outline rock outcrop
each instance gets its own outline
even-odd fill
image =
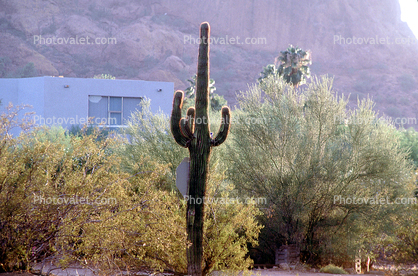
[[[313,74],[329,74],[335,77],[335,88],[354,100],[371,95],[376,101],[376,108],[393,117],[417,117],[418,97],[418,41],[405,23],[400,20],[400,7],[397,0],[330,0],[325,2],[318,0],[284,1],[268,0],[239,0],[191,1],[151,0],[139,1],[129,0],[113,1],[60,0],[0,1],[0,58],[7,57],[0,67],[0,77],[9,75],[29,62],[33,62],[40,75],[62,75],[70,77],[91,77],[96,74],[109,73],[119,78],[174,81],[176,89],[185,89],[187,85],[186,79],[195,74],[197,61],[196,53],[198,47],[196,30],[202,21],[210,22],[214,39],[211,49],[211,76],[216,80],[217,92],[224,95],[233,107],[235,100],[235,91],[247,89],[247,84],[255,82],[263,66],[273,62],[278,53],[292,44],[312,51],[313,63],[311,67]],[[90,44],[71,44],[69,38],[88,38]],[[54,38],[62,43],[50,43]]]

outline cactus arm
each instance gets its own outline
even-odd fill
[[[194,107],[190,107],[187,111],[187,123],[186,128],[187,126],[192,134],[194,133],[194,121],[195,113],[195,109]]]
[[[182,134],[180,125],[181,117],[181,109],[183,102],[184,93],[183,92],[178,90],[175,93],[173,101],[173,108],[171,116],[171,131],[176,142],[181,146],[186,148],[189,144],[187,143],[189,139]]]
[[[222,120],[221,125],[217,134],[215,138],[211,140],[212,147],[213,146],[218,146],[223,143],[226,139],[228,135],[230,127],[230,111],[228,107],[226,106],[225,105],[222,109]]]
[[[188,138],[189,140],[193,138],[193,134],[190,130],[188,120],[185,118],[181,118],[180,125],[181,132],[183,135],[184,136]]]

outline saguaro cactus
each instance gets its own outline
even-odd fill
[[[211,147],[218,146],[224,142],[227,137],[230,126],[230,110],[225,105],[222,109],[222,122],[219,131],[216,136],[212,138],[209,127],[209,119],[208,115],[209,105],[209,45],[210,27],[208,23],[204,21],[200,28],[200,39],[196,88],[195,108],[191,107],[187,110],[187,114],[186,118],[181,118],[181,111],[184,95],[183,91],[176,91],[174,96],[172,113],[171,118],[171,130],[175,140],[181,146],[189,149],[190,157],[190,167],[188,196],[187,207],[187,238],[191,245],[187,250],[188,272],[189,275],[202,275],[202,266],[203,248],[202,244],[203,236],[204,208],[204,198],[205,194]]]

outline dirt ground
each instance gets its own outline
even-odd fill
[[[330,276],[335,274],[320,273],[306,272],[290,271],[286,271],[274,269],[253,269],[251,275],[256,276],[315,276]],[[68,269],[64,271],[60,270],[51,271],[50,275],[63,276],[89,276],[94,275],[89,271],[85,271],[82,269]],[[12,272],[14,273],[1,273],[0,276],[32,276],[36,274],[26,273]],[[375,273],[371,272],[366,275],[374,276],[372,275],[378,275],[380,276],[385,275],[381,272],[377,272]],[[358,276],[358,274],[345,274],[345,276]],[[217,276],[222,276],[222,273],[213,273]]]
[[[269,276],[297,276],[295,275],[302,276],[327,276],[336,275],[334,274],[323,273],[303,272],[298,272],[297,270],[293,271],[287,271],[271,269],[263,269],[257,270],[257,269],[252,271],[252,275]],[[370,276],[378,275],[381,276],[385,274],[381,272],[377,272],[375,273],[371,272],[366,275]],[[360,276],[357,274],[344,274],[344,276]]]

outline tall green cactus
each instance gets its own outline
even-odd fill
[[[230,126],[230,110],[225,105],[222,109],[222,122],[218,133],[213,139],[210,134],[208,113],[209,107],[209,44],[210,28],[209,23],[205,22],[200,25],[200,39],[196,88],[195,108],[191,107],[187,110],[187,118],[181,118],[181,111],[184,95],[183,91],[176,91],[174,96],[172,113],[171,118],[171,130],[175,140],[181,146],[189,149],[190,157],[190,170],[188,188],[187,215],[187,238],[191,245],[187,250],[188,272],[189,275],[202,275],[202,268],[203,248],[202,244],[203,238],[204,206],[204,198],[205,194],[210,155],[212,146],[218,146],[226,140]]]

